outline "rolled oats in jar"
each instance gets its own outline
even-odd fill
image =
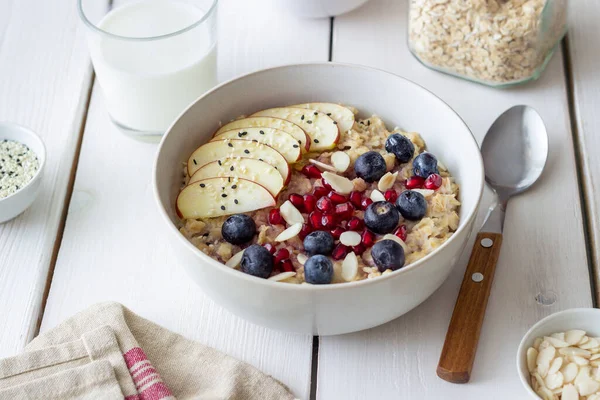
[[[566,32],[567,6],[568,0],[410,0],[408,41],[411,52],[426,66],[474,81],[497,87],[507,86],[538,78],[552,55],[556,46]]]

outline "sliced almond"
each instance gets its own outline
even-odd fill
[[[557,357],[551,362],[548,374],[553,374],[557,373],[560,369],[563,363],[563,359],[561,357]]]
[[[308,258],[305,254],[301,253],[297,255],[297,259],[300,264],[303,266],[308,259]]]
[[[600,382],[598,382],[590,378],[591,379],[586,379],[576,384],[578,391],[581,396],[588,396],[588,395],[596,393],[600,388]]]
[[[550,336],[548,337],[544,337],[544,340],[548,341],[553,347],[558,348],[562,348],[570,346],[568,344],[562,340]]]
[[[560,332],[558,333],[554,333],[550,335],[552,337],[558,339],[562,341],[565,341],[565,334],[564,332]]]
[[[589,365],[589,360],[583,357],[579,356],[571,356],[572,361],[576,363],[577,365],[582,366]]]
[[[600,394],[596,393],[597,394],[593,394],[587,397],[587,400],[600,400]],[[563,397],[562,399],[564,400],[565,398]]]
[[[532,373],[534,372],[536,365],[536,360],[538,355],[538,351],[535,348],[531,347],[527,350],[526,358],[527,356],[527,364],[529,372]]]
[[[314,159],[309,159],[309,161],[310,163],[319,167],[324,170],[333,171],[331,172],[336,172],[336,168],[335,167],[324,163]]]
[[[437,165],[439,170],[442,171],[448,171],[447,167],[439,160],[438,159]]]
[[[417,192],[421,194],[425,197],[428,197],[433,195],[435,191],[430,189],[411,189],[412,191]]]
[[[282,242],[290,239],[296,236],[300,233],[303,224],[301,223],[297,223],[292,225],[279,234],[275,239],[275,241],[280,242]]]
[[[354,190],[354,184],[348,179],[342,176],[326,171],[322,173],[322,178],[336,191],[342,194],[348,194]]]
[[[345,172],[348,168],[350,164],[350,158],[347,153],[340,151],[336,151],[338,152],[334,152],[331,156],[331,162],[337,171],[341,172]]]
[[[579,394],[577,390],[573,384],[568,384],[563,387],[563,389],[561,399],[562,400],[579,400]]]
[[[575,347],[565,347],[567,348],[563,348],[559,349],[559,353],[563,355],[572,356],[578,356],[586,358],[590,358],[591,356],[591,352],[587,350],[582,349]]]
[[[290,272],[283,272],[268,278],[268,280],[275,281],[282,281],[289,278],[294,277],[296,274],[296,272],[288,271]]]
[[[547,388],[552,390],[562,386],[563,384],[563,376],[561,372],[557,372],[552,374],[548,374],[544,380],[545,383]]]
[[[287,223],[289,225],[300,223],[304,223],[304,219],[299,210],[288,200],[281,205],[280,210],[281,215]]]
[[[374,202],[382,201],[386,201],[386,200],[383,194],[378,190],[373,190],[370,195],[370,199]]]
[[[348,246],[355,246],[361,243],[361,236],[358,232],[352,231],[348,231],[341,234],[339,239],[342,244]]]
[[[590,357],[590,361],[596,360],[600,358],[600,354],[594,354]]]
[[[393,187],[393,186],[396,181],[398,174],[398,172],[393,173],[389,172],[385,173],[380,179],[378,183],[378,189],[382,192],[383,192]]]
[[[392,234],[387,234],[383,236],[381,240],[391,240],[395,241],[400,244],[405,252],[406,254],[409,250],[408,247],[404,241],[397,236]]]
[[[542,343],[543,339],[541,338],[536,338],[534,341],[533,348],[536,348],[534,349],[539,350],[540,344]]]
[[[589,337],[587,336],[583,336],[581,340],[576,344],[580,345],[586,343],[589,339]]]
[[[600,346],[600,342],[594,338],[590,338],[587,342],[582,344],[578,345],[579,348],[584,349],[590,349],[595,348]]]
[[[580,368],[578,373],[574,381],[574,383],[577,387],[579,383],[580,383],[586,380],[591,380],[590,373],[591,370],[589,366],[584,366]]]
[[[537,361],[537,367],[538,371],[543,378],[545,378],[548,372],[551,362],[554,358],[556,353],[556,349],[552,346],[548,346],[548,347],[540,351],[537,358],[536,363]]]
[[[348,282],[353,280],[356,276],[358,271],[358,260],[354,252],[350,252],[345,258],[342,264],[341,274],[343,279]]]
[[[231,268],[236,268],[241,262],[243,256],[244,250],[242,250],[232,256],[225,264],[227,266]]]
[[[581,330],[570,330],[566,332],[565,331],[564,337],[562,340],[566,341],[569,345],[573,345],[577,344],[582,340],[586,333],[585,331]]]
[[[565,365],[561,368],[561,371],[563,375],[565,383],[569,383],[573,381],[576,377],[579,371],[579,367],[573,362],[572,362]]]
[[[545,387],[540,387],[536,393],[544,400],[554,400],[555,398],[553,393],[552,392],[552,391]]]

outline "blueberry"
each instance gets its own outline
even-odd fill
[[[357,158],[354,165],[354,169],[357,176],[368,182],[373,182],[378,180],[387,172],[387,167],[384,159],[382,155],[375,151],[368,151]]]
[[[245,249],[241,261],[241,271],[251,275],[263,278],[268,278],[273,270],[273,257],[269,251],[264,247],[258,244],[254,244]]]
[[[420,177],[425,178],[434,173],[439,175],[439,171],[437,165],[437,158],[431,153],[426,152],[420,154],[416,157],[413,162],[413,174]]]
[[[222,226],[221,231],[223,238],[228,242],[235,245],[246,243],[252,240],[256,232],[256,224],[252,218],[243,214],[235,214],[226,219]]]
[[[378,242],[372,247],[371,252],[372,257],[380,272],[384,272],[385,270],[390,269],[393,271],[397,270],[404,266],[405,260],[405,256],[404,251],[401,245],[395,241],[386,239]]]
[[[413,143],[406,136],[396,133],[389,136],[386,141],[385,146],[386,151],[395,155],[397,160],[401,163],[405,163],[409,161],[413,157],[415,149]]]
[[[333,275],[333,264],[326,256],[322,255],[314,255],[307,260],[304,265],[304,270],[305,282],[313,284],[327,284],[331,283]]]
[[[386,201],[379,201],[368,206],[364,214],[364,223],[369,229],[375,233],[382,234],[386,234],[391,232],[395,229],[399,222],[399,212],[393,204]]]
[[[317,254],[325,255],[329,255],[332,251],[334,246],[334,239],[331,233],[326,231],[314,231],[306,236],[303,243],[304,245],[305,252],[310,256]]]
[[[420,220],[425,215],[427,208],[427,203],[424,197],[421,193],[411,190],[407,190],[402,192],[398,198],[396,205],[401,214],[405,219],[410,220]]]

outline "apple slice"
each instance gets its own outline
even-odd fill
[[[234,130],[226,131],[211,140],[211,141],[228,139],[235,139],[255,141],[266,144],[278,151],[285,157],[288,163],[294,163],[301,158],[301,152],[300,145],[294,137],[283,131],[272,128],[242,128]]]
[[[183,219],[202,218],[209,218],[253,211],[275,205],[276,201],[266,188],[254,182],[239,178],[220,177],[211,178],[195,182],[185,187],[178,196],[176,202],[178,215]]]
[[[271,165],[265,162],[250,158],[227,158],[219,161],[214,161],[203,166],[192,175],[188,184],[191,184],[201,180],[217,177],[230,177],[241,178],[249,180],[259,184],[264,187],[276,198],[284,186],[284,181],[278,170]]]
[[[339,142],[340,132],[336,122],[325,114],[314,110],[290,107],[283,107],[281,108],[273,108],[257,112],[252,116],[267,116],[285,119],[298,125],[307,133],[311,140],[309,151],[314,152],[318,152],[331,149]]]
[[[276,168],[284,180],[284,184],[288,183],[291,176],[291,172],[288,164],[284,156],[271,147],[261,143],[243,140],[233,140],[228,139],[209,142],[199,147],[193,152],[188,161],[188,176],[192,176],[201,167],[213,161],[222,161],[227,158],[251,158],[266,162]]]
[[[283,119],[270,117],[249,117],[232,121],[224,125],[215,132],[214,137],[218,136],[226,131],[252,127],[265,127],[283,130],[295,138],[299,143],[303,152],[307,151],[310,146],[310,139],[303,129],[299,126],[289,121]]]
[[[337,122],[340,132],[345,133],[353,127],[355,120],[355,114],[348,108],[334,103],[316,102],[314,103],[309,103],[294,105],[289,107],[294,107],[317,110],[325,114]]]

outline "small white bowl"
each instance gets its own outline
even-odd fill
[[[517,368],[520,379],[526,390],[535,400],[540,398],[531,387],[529,372],[527,366],[526,354],[529,347],[532,347],[534,340],[538,337],[548,336],[553,333],[562,332],[574,329],[580,329],[586,331],[588,335],[595,336],[600,336],[600,309],[590,308],[574,308],[552,314],[546,317],[538,322],[530,328],[523,338],[517,350]]]
[[[16,192],[0,200],[0,224],[8,221],[16,217],[26,210],[33,202],[36,198],[40,188],[46,156],[45,146],[41,138],[31,130],[22,126],[16,124],[5,122],[0,122],[0,141],[7,139],[21,143],[29,147],[36,155],[39,162],[39,166],[37,171],[33,178],[23,187]]]
[[[365,4],[369,0],[277,0],[272,3],[277,7],[278,7],[292,14],[305,18],[322,18],[339,16],[339,15],[347,13]]]

